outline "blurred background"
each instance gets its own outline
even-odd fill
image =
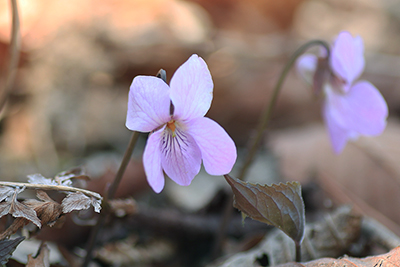
[[[49,177],[74,166],[83,165],[94,180],[88,188],[101,192],[117,168],[131,134],[125,127],[127,99],[130,84],[135,75],[155,75],[161,68],[165,69],[169,80],[176,69],[194,53],[204,58],[208,65],[214,80],[214,100],[207,116],[221,124],[236,142],[239,152],[238,162],[233,174],[241,164],[249,138],[253,135],[261,111],[268,102],[281,70],[293,52],[302,44],[312,39],[321,39],[331,42],[342,29],[363,37],[365,46],[366,68],[362,78],[370,81],[381,91],[389,106],[390,115],[385,133],[378,138],[363,138],[348,145],[340,156],[333,154],[320,115],[321,102],[312,95],[311,89],[293,69],[284,85],[261,152],[247,180],[265,183],[289,180],[301,181],[303,185],[316,184],[324,193],[324,199],[314,199],[306,205],[327,208],[335,204],[352,203],[360,211],[378,219],[400,235],[400,127],[398,121],[400,106],[400,0],[246,0],[150,0],[103,1],[85,0],[56,1],[50,0],[18,0],[21,20],[22,48],[15,85],[5,108],[0,115],[0,179],[6,181],[26,181],[26,174],[39,173]],[[220,187],[227,186],[223,178],[201,174],[189,188],[179,188],[168,182],[167,189],[160,195],[172,199],[181,208],[193,211],[205,205]],[[121,197],[149,192],[140,160],[146,138],[143,134],[119,193]],[[0,84],[3,88],[8,59],[11,22],[9,1],[0,1]]]

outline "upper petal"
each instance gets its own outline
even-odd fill
[[[303,54],[297,61],[297,68],[302,77],[311,85],[313,84],[313,77],[317,67],[318,59],[316,55],[310,54]]]
[[[213,82],[207,66],[203,59],[194,54],[182,65],[177,70],[171,79],[170,88],[170,96],[175,109],[174,110],[174,118],[181,120],[186,120],[199,117],[202,117],[206,114],[210,107],[213,96]]]
[[[336,75],[340,77],[345,80],[348,85],[352,84],[361,74],[365,65],[363,39],[359,36],[353,38],[349,32],[341,32],[337,38],[332,48],[331,61],[330,61],[332,69]]]
[[[165,125],[164,127],[150,134],[147,141],[143,156],[143,160],[144,168],[148,182],[152,189],[157,193],[161,192],[164,187],[165,181],[164,175],[162,170],[161,159],[161,142]]]
[[[386,124],[386,119],[388,115],[388,107],[383,97],[377,89],[372,84],[367,81],[360,81],[350,88],[347,94],[340,94],[332,91],[327,93],[327,104],[331,110],[331,113],[335,120],[339,124],[344,128],[358,133],[363,135],[374,136],[381,134],[385,128]]]
[[[129,93],[127,117],[126,122],[126,127],[131,130],[143,132],[149,132],[164,124],[170,120],[170,116],[169,112],[170,108],[169,87],[164,81],[159,78],[151,76],[136,76],[131,85]]]
[[[199,173],[201,165],[201,153],[193,137],[177,125],[175,131],[175,135],[173,135],[171,130],[167,127],[163,132],[161,147],[162,154],[161,158],[162,166],[166,174],[175,182],[180,185],[185,186],[189,185],[196,175]]]
[[[193,137],[200,149],[205,169],[210,175],[223,175],[230,172],[237,158],[237,153],[235,145],[232,139],[220,125],[214,121],[205,117],[192,120],[187,123],[188,131]]]

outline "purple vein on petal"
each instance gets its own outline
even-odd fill
[[[162,166],[166,174],[179,185],[189,185],[195,176],[200,171],[201,159],[201,153],[197,145],[192,137],[181,129],[178,126],[175,131],[175,136],[170,129],[166,129],[163,134],[161,145],[162,161]]]

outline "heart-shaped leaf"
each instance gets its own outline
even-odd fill
[[[240,210],[244,215],[256,220],[272,225],[283,231],[299,245],[302,241],[304,236],[305,222],[305,216],[304,203],[301,194],[301,186],[299,182],[291,182],[268,185],[253,184],[233,178],[225,174],[225,178],[231,187],[234,194],[234,207]]]

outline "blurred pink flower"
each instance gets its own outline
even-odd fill
[[[316,86],[322,82],[322,87],[325,97],[322,113],[327,127],[334,152],[338,154],[343,150],[348,140],[353,140],[357,138],[361,135],[368,136],[375,136],[379,135],[385,130],[388,113],[388,108],[384,99],[376,87],[369,82],[363,80],[355,82],[362,73],[365,65],[363,39],[359,36],[353,38],[349,32],[341,32],[332,46],[329,64],[321,64],[325,59],[316,56],[311,54],[305,54],[298,61],[298,68],[303,77],[309,82]],[[317,91],[322,88],[315,88]]]
[[[176,72],[172,78],[169,87],[162,79],[151,76],[139,76],[135,77],[130,88],[126,124],[127,129],[142,132],[151,132],[147,141],[143,157],[144,167],[148,182],[155,192],[161,192],[165,183],[163,172],[179,185],[185,186],[189,185],[195,176],[199,173],[202,161],[207,172],[212,175],[222,175],[230,172],[236,160],[237,154],[235,145],[233,141],[223,128],[214,121],[204,116],[210,107],[213,96],[213,82],[207,66],[203,59],[193,54]]]

